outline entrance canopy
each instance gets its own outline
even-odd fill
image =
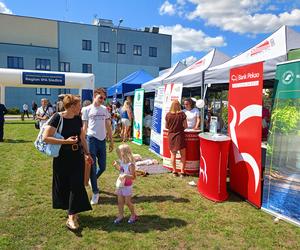
[[[112,97],[110,96],[116,95],[120,95],[129,92],[133,91],[138,88],[140,88],[142,84],[149,81],[153,79],[153,77],[145,71],[143,70],[139,70],[129,75],[118,82],[118,83],[107,89],[107,96]]]
[[[182,63],[181,62],[177,62],[174,66],[168,69],[164,70],[164,73],[150,81],[146,82],[147,83],[142,84],[142,88],[144,88],[145,92],[155,92],[155,89],[160,86],[163,85],[164,80],[169,77],[181,71],[187,67]]]
[[[289,50],[294,49],[300,47],[300,34],[294,31],[287,26],[283,26],[275,32],[270,36],[252,48],[228,61],[222,64],[208,69],[205,73],[205,84],[220,84],[229,82],[229,73],[231,68],[263,61],[264,63],[264,80],[275,79],[276,64],[287,60],[287,54]]]
[[[61,72],[47,71],[43,71],[20,69],[14,69],[0,68],[0,85],[1,89],[0,100],[1,103],[5,103],[5,87],[40,88],[55,88],[78,89],[87,89],[94,90],[94,85],[95,79],[94,74],[79,73]]]
[[[215,49],[214,49],[193,64],[178,73],[171,76],[164,80],[164,83],[169,82],[181,82],[183,83],[183,87],[199,87],[202,85],[203,81],[203,73],[209,68],[223,63],[229,60],[231,58],[230,57]]]

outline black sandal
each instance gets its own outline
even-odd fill
[[[172,175],[175,177],[178,177],[178,172],[172,171]]]

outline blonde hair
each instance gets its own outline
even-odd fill
[[[134,164],[135,162],[132,152],[129,146],[130,145],[125,144],[121,144],[116,148],[116,152],[120,160],[125,164],[130,163]]]
[[[170,108],[170,113],[177,113],[181,112],[181,107],[179,101],[176,99],[177,100],[173,100]]]
[[[125,100],[123,105],[122,110],[124,111],[130,107],[130,105],[129,101]]]
[[[80,97],[70,94],[66,94],[63,99],[63,105],[65,109],[67,109],[74,105],[75,105],[81,101],[80,98]]]

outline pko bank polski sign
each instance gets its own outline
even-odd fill
[[[46,85],[61,86],[65,86],[65,76],[64,74],[44,73],[27,72],[23,72],[22,75],[22,82],[23,84],[40,85]]]

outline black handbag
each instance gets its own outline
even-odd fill
[[[40,129],[39,120],[35,121],[35,124],[34,125],[36,129]]]

